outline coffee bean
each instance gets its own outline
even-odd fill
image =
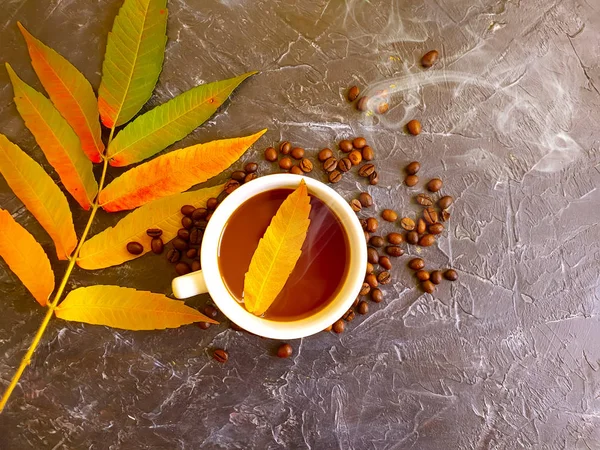
[[[443,196],[438,200],[438,204],[441,209],[446,209],[450,207],[453,202],[453,197],[449,196]]]
[[[422,270],[418,270],[415,274],[416,278],[420,281],[425,281],[430,279],[430,275],[428,271],[421,269]]]
[[[392,232],[387,235],[387,239],[389,243],[393,245],[397,245],[401,244],[404,240],[404,238],[402,234],[396,232]]]
[[[210,211],[212,212],[209,212],[206,218],[206,222],[210,221],[210,220],[212,217],[214,213],[214,211]]]
[[[359,302],[357,306],[357,312],[362,315],[366,315],[368,313],[369,309],[368,304],[366,301],[363,300]]]
[[[378,286],[378,282],[376,276],[372,273],[368,273],[370,274],[366,275],[365,280],[370,286],[371,288],[375,288]]]
[[[328,148],[324,148],[319,152],[318,157],[319,161],[324,162],[333,156],[333,152]]]
[[[279,166],[281,169],[288,170],[292,167],[293,164],[292,159],[286,156],[279,160]]]
[[[327,172],[332,172],[337,169],[338,162],[336,158],[332,157],[329,157],[323,164],[323,169]]]
[[[300,167],[298,166],[292,166],[292,167],[289,172],[293,174],[300,175],[304,175],[304,173]]]
[[[358,96],[360,92],[359,88],[356,86],[352,86],[349,90],[347,94],[348,101],[353,102]]]
[[[377,277],[378,281],[381,285],[385,285],[390,283],[391,281],[391,276],[389,272],[388,271],[384,271],[384,272],[379,273]]]
[[[229,194],[230,193],[225,190],[223,190],[217,197],[218,202],[221,203]]]
[[[361,289],[359,293],[359,295],[363,296],[368,294],[370,292],[371,288],[371,287],[368,282],[364,282]]]
[[[144,250],[143,245],[137,242],[129,242],[126,246],[127,251],[131,254],[134,255],[139,255],[143,253]]]
[[[426,222],[422,219],[424,218],[419,218],[417,222],[417,225],[416,230],[419,235],[421,235],[425,233],[426,231]]]
[[[389,104],[386,102],[381,102],[377,107],[377,113],[381,115],[387,113],[389,109]]]
[[[170,249],[172,250],[169,250],[166,256],[167,260],[171,263],[176,263],[180,260],[181,254],[179,251],[175,249]]]
[[[194,259],[196,260],[193,260],[191,265],[191,269],[193,272],[197,271],[201,269],[201,264],[199,260],[198,259]]]
[[[373,273],[374,269],[374,267],[371,263],[367,263],[366,268],[366,275]]]
[[[351,162],[353,166],[359,165],[362,161],[362,156],[361,152],[357,150],[354,150],[349,153],[348,158]]]
[[[452,281],[456,281],[458,278],[458,273],[453,269],[449,269],[444,272],[444,276],[447,280]]]
[[[197,220],[199,221],[194,221],[194,227],[198,228],[202,230],[205,230],[207,226],[208,222],[207,220]],[[208,220],[208,215],[207,218]]]
[[[175,266],[175,270],[178,275],[183,275],[187,274],[191,272],[191,267],[185,262],[179,261]]]
[[[365,138],[363,137],[356,137],[352,142],[352,144],[354,148],[359,150],[364,148],[365,147],[367,143]]]
[[[407,175],[405,178],[404,182],[406,186],[410,187],[414,187],[418,182],[419,180],[418,176],[414,175]]]
[[[332,331],[332,325],[331,325],[327,327],[322,331],[326,332],[328,332]]]
[[[359,200],[358,199],[354,199],[350,201],[350,205],[353,211],[355,212],[359,212],[362,208],[362,206]]]
[[[354,310],[350,309],[344,314],[343,318],[345,321],[350,322],[354,320],[355,316]]]
[[[441,179],[437,178],[432,178],[427,184],[427,189],[431,192],[438,192],[442,187],[443,183]]]
[[[162,236],[162,230],[157,228],[150,228],[152,229],[147,229],[146,232],[147,235],[152,238],[157,238],[161,236]]]
[[[244,179],[244,183],[247,183],[257,178],[258,177],[256,173],[247,173]]]
[[[370,161],[374,159],[374,153],[373,149],[369,146],[367,144],[362,150],[362,156],[363,160],[368,161]]]
[[[445,222],[449,220],[451,216],[449,212],[445,210],[443,210],[441,214],[441,219],[444,223]]]
[[[333,331],[338,334],[344,332],[345,326],[344,322],[340,319],[341,320],[337,320],[332,326]]]
[[[377,248],[383,247],[385,244],[385,240],[380,236],[372,236],[369,241],[369,245],[370,245]]]
[[[371,207],[373,204],[373,200],[370,194],[366,193],[367,192],[363,192],[359,195],[358,199],[362,206],[365,207]]]
[[[372,264],[378,264],[379,258],[378,252],[375,248],[369,247],[367,250],[368,262]]]
[[[284,155],[288,155],[291,151],[292,147],[291,143],[287,141],[283,141],[285,142],[280,143],[279,148],[279,152]]]
[[[417,232],[415,231],[409,231],[406,235],[406,242],[410,244],[415,245],[417,244],[419,240],[419,236]]]
[[[234,181],[242,182],[244,179],[246,175],[245,171],[239,170],[238,171],[234,171],[231,175],[231,179],[236,180]]]
[[[379,261],[379,265],[385,269],[389,271],[392,267],[391,260],[386,256],[380,256]]]
[[[434,223],[429,226],[429,233],[436,235],[440,234],[443,232],[444,228],[443,224],[439,223]]]
[[[418,120],[412,119],[414,120],[409,121],[407,125],[408,132],[412,135],[419,135],[421,132],[421,124]]]
[[[361,166],[358,172],[359,176],[364,177],[368,177],[375,172],[375,166],[369,163],[362,166]]]
[[[421,286],[424,291],[431,294],[432,293],[433,293],[435,289],[435,285],[429,280],[428,280],[421,282]]]
[[[301,160],[304,156],[305,152],[303,148],[297,147],[291,150],[291,157],[297,160]]]
[[[354,301],[352,305],[352,307],[356,308],[357,307],[360,300],[360,296],[357,296]]]
[[[378,172],[374,171],[370,176],[369,174],[369,184],[372,185],[377,185],[379,181]]]
[[[421,258],[414,258],[409,261],[408,266],[411,269],[417,271],[422,269],[425,267],[425,263],[423,259]]]
[[[366,230],[367,228],[367,219],[362,218],[360,219],[359,220],[359,221],[363,230]]]
[[[442,280],[442,272],[439,270],[435,270],[430,273],[430,281],[434,284],[440,284]]]
[[[219,202],[218,201],[217,199],[213,197],[208,199],[206,205],[206,209],[210,211],[214,211],[217,207]]]
[[[392,222],[396,221],[398,217],[397,213],[393,210],[389,209],[384,209],[382,212],[382,218],[388,222]]]
[[[215,307],[211,305],[206,305],[203,311],[205,316],[206,316],[215,320],[218,315],[218,311]]]
[[[178,237],[173,240],[172,244],[174,248],[178,250],[183,251],[187,250],[189,246],[187,241],[179,237]]]
[[[195,227],[191,230],[190,235],[189,242],[194,245],[198,245],[201,244],[203,236],[203,230],[199,228]]]
[[[193,220],[190,217],[184,216],[181,221],[182,226],[185,228],[191,228],[193,224]]]
[[[337,170],[333,170],[329,175],[328,180],[329,178],[329,182],[334,183],[338,183],[342,178],[342,174],[341,172]]]
[[[339,149],[343,152],[345,153],[349,153],[353,149],[352,142],[346,139],[341,141],[338,144]]]
[[[254,173],[257,172],[258,168],[258,164],[254,162],[249,162],[244,166],[244,170],[246,174]]]
[[[291,356],[292,356],[293,352],[292,346],[289,344],[285,343],[280,345],[277,351],[277,356],[280,358],[287,358]]]
[[[429,207],[433,205],[433,201],[432,201],[431,197],[426,194],[418,194],[415,198],[416,202],[421,205],[427,207]]]
[[[179,229],[177,233],[177,236],[185,241],[188,241],[190,236],[190,232],[188,229],[184,228],[180,229]]]
[[[265,151],[264,156],[267,161],[272,162],[273,162],[277,161],[278,157],[277,151],[272,147],[268,147]]]
[[[337,169],[342,172],[348,172],[352,167],[352,163],[349,158],[343,158],[339,160],[338,164]]]
[[[434,50],[432,50],[428,52],[421,58],[421,65],[425,68],[429,68],[434,65],[437,60],[439,55],[438,51]]]
[[[191,215],[196,208],[192,205],[185,205],[181,207],[181,213],[185,216],[191,216]]]
[[[358,110],[362,112],[366,111],[368,108],[368,103],[369,99],[366,97],[361,97],[356,104],[357,111]]]
[[[305,173],[310,173],[313,169],[313,164],[309,159],[305,158],[299,163],[299,165],[300,169]]]
[[[366,244],[367,243],[368,243],[370,239],[370,233],[366,232],[368,231],[363,231]]]
[[[378,222],[376,218],[370,217],[371,218],[367,218],[367,226],[366,231],[372,233],[376,231],[378,227]]]
[[[153,253],[158,254],[162,254],[162,253],[164,249],[164,244],[161,238],[160,237],[156,237],[151,240],[151,249]]]
[[[210,328],[211,324],[208,322],[198,322],[198,327],[203,330],[206,330]]]
[[[389,245],[391,246],[387,246],[385,250],[388,255],[394,257],[399,257],[403,255],[404,254],[404,250],[400,247],[399,246]]]
[[[413,219],[406,217],[405,217],[401,219],[400,224],[402,228],[408,231],[411,231],[415,229],[415,223]]]
[[[375,302],[376,303],[380,303],[383,299],[383,293],[380,289],[376,288],[371,291],[371,300]]]
[[[186,251],[186,257],[192,259],[196,258],[196,257],[198,254],[198,250],[195,248],[191,248]]]
[[[435,242],[435,236],[430,234],[425,234],[420,238],[419,242],[419,245],[425,247],[432,246]]]
[[[437,212],[434,208],[430,207],[428,207],[424,210],[423,215],[423,219],[429,224],[433,224],[437,222],[438,220],[438,216]]]
[[[213,352],[213,357],[217,362],[221,363],[225,363],[228,359],[228,352],[222,349],[218,349]]]
[[[419,172],[420,168],[420,163],[416,161],[413,161],[406,166],[405,170],[408,175],[415,175]]]

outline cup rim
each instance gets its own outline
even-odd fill
[[[291,339],[305,337],[323,330],[342,317],[351,306],[362,287],[367,258],[367,252],[362,228],[357,217],[343,197],[325,184],[309,177],[291,174],[275,174],[261,177],[241,186],[222,201],[211,217],[204,234],[201,252],[202,272],[209,292],[213,300],[222,313],[239,326],[250,332],[264,337],[276,339]],[[345,282],[334,298],[325,307],[308,317],[289,321],[277,321],[258,317],[249,312],[231,295],[220,274],[218,259],[218,249],[224,226],[231,215],[243,202],[260,193],[274,189],[289,188],[295,189],[301,180],[305,180],[309,192],[321,199],[341,220],[349,242],[350,263],[348,268]]]

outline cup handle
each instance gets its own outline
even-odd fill
[[[175,297],[179,299],[185,299],[197,295],[207,293],[208,291],[204,276],[201,270],[174,278],[172,282],[172,289]]]

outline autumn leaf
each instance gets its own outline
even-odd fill
[[[49,162],[53,166],[67,190],[84,209],[89,209],[98,191],[98,186],[92,171],[92,163],[81,150],[79,139],[73,130],[48,99],[22,81],[7,62],[6,66],[15,94],[14,100],[18,110]]]
[[[133,211],[115,225],[94,236],[83,244],[77,262],[78,266],[84,269],[91,270],[114,266],[136,258],[150,251],[150,239],[146,234],[146,230],[150,228],[157,228],[162,230],[162,239],[165,243],[176,237],[178,231],[181,227],[181,207],[188,204],[198,207],[204,207],[209,198],[218,196],[223,191],[223,185],[213,187],[162,198],[149,203]],[[127,242],[138,242],[143,245],[143,253],[139,255],[131,255],[126,248]]]
[[[88,80],[64,57],[34,37],[20,23],[16,22],[26,41],[34,70],[56,108],[73,129],[79,138],[83,150],[92,162],[98,163],[102,160],[101,156],[104,150],[104,145],[101,139],[101,130],[96,97]]]
[[[43,168],[17,146],[9,141],[4,135],[0,134],[0,172],[3,176],[12,190],[48,233],[54,242],[58,259],[65,260],[72,253],[78,243],[74,228],[72,217],[66,197]]]
[[[140,116],[122,130],[109,146],[107,152],[111,166],[122,167],[148,158],[172,144],[182,139],[213,115],[220,105],[225,101],[235,88],[247,78],[257,72],[250,72],[234,78],[197,86]]]
[[[109,34],[102,70],[102,78],[99,90],[98,106],[102,122],[106,127],[111,128],[125,124],[138,112],[151,96],[162,68],[166,43],[167,39],[166,35],[167,17],[166,0],[125,0],[114,21],[112,30]]]
[[[184,302],[170,299],[165,295],[116,286],[97,285],[89,287],[78,288],[70,292],[65,299],[55,310],[57,316],[61,319],[130,330],[151,330],[173,328],[196,322],[219,323],[194,309],[185,305]]]
[[[300,186],[284,200],[259,243],[250,263],[249,269],[245,276],[244,285],[244,300],[247,311],[259,316],[268,309],[282,290],[302,253],[301,249],[305,240],[310,222],[309,217],[311,207],[307,187],[302,179]]]
[[[42,306],[46,306],[49,297],[53,291],[55,286],[54,275],[48,258],[41,246],[27,230],[17,223],[7,211],[0,209],[0,257],[4,259],[9,267]]]
[[[170,152],[153,160],[131,169],[114,180],[100,192],[99,199],[100,205],[107,211],[111,212],[132,209],[155,199],[184,191],[217,175],[234,163],[249,147],[265,133],[266,129],[253,135],[237,138],[218,140]]]

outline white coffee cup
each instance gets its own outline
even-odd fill
[[[289,174],[277,174],[258,178],[241,186],[226,198],[214,212],[205,231],[200,252],[202,270],[194,272],[175,278],[172,283],[174,295],[181,299],[208,292],[222,313],[239,326],[252,333],[274,339],[291,339],[309,336],[325,329],[343,316],[359,294],[365,275],[367,256],[364,234],[359,221],[347,202],[336,192],[324,184],[311,178]],[[301,319],[289,321],[276,321],[257,316],[247,311],[244,307],[230,292],[224,282],[219,270],[218,253],[221,237],[226,224],[231,215],[242,203],[260,193],[274,189],[287,188],[296,189],[303,178],[310,192],[324,202],[341,221],[349,242],[349,263],[346,279],[334,298],[323,308],[312,315]]]

